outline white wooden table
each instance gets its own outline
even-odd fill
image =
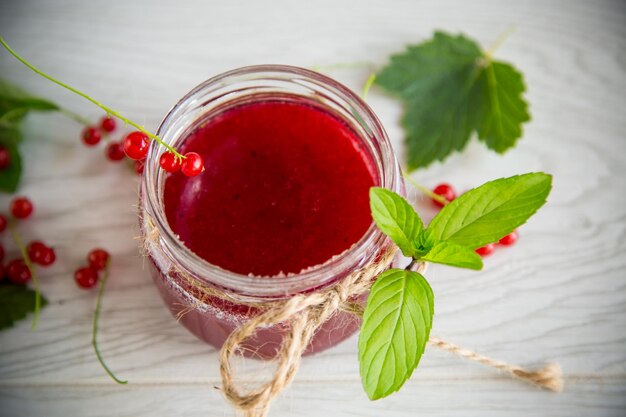
[[[429,187],[445,179],[463,190],[495,177],[536,170],[554,173],[554,188],[548,204],[521,232],[519,244],[488,257],[484,272],[476,273],[435,266],[428,271],[438,301],[433,333],[494,357],[529,366],[557,360],[564,368],[566,387],[562,395],[545,392],[429,348],[417,372],[400,393],[372,404],[363,393],[358,374],[355,337],[326,352],[305,359],[293,385],[274,404],[271,416],[523,416],[626,415],[626,103],[626,4],[622,1],[491,1],[487,2],[343,1],[290,2],[286,1],[154,1],[141,5],[123,1],[4,1],[0,4],[0,33],[19,51],[43,69],[102,100],[137,121],[154,129],[169,107],[196,84],[219,72],[248,64],[273,63],[313,66],[366,61],[379,68],[389,54],[431,36],[434,29],[465,32],[487,46],[512,24],[517,29],[495,55],[515,63],[526,75],[533,119],[518,147],[501,158],[474,143],[463,153],[412,176]],[[55,115],[37,115],[29,119],[24,150],[26,170],[21,192],[34,199],[37,214],[21,228],[27,238],[38,237],[55,245],[60,260],[42,276],[42,290],[52,303],[43,311],[39,330],[31,332],[29,319],[0,334],[0,416],[230,416],[234,413],[213,387],[219,383],[217,352],[182,329],[164,307],[137,252],[134,208],[138,183],[133,173],[102,158],[102,152],[79,145],[79,125]],[[112,369],[131,382],[126,386],[115,385],[98,365],[90,345],[92,311],[96,293],[78,290],[71,276],[90,248],[102,245],[113,253],[112,275],[102,315],[101,348]],[[0,56],[1,76],[96,120],[102,112],[33,74],[2,52]],[[374,89],[369,99],[402,154],[401,105]],[[330,75],[359,90],[371,68],[332,70]],[[418,207],[425,216],[433,214],[427,203]],[[1,196],[0,208],[7,206],[8,196]]]

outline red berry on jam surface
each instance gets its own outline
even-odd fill
[[[107,116],[106,116],[101,119],[100,123],[100,127],[102,131],[109,133],[114,131],[116,127],[116,122],[114,118]]]
[[[111,142],[106,148],[105,153],[107,158],[111,161],[120,161],[120,160],[124,159],[125,155],[123,148],[121,144],[116,142]]]
[[[507,235],[500,239],[498,243],[501,245],[508,246],[512,245],[518,240],[519,236],[517,230],[516,230],[511,233]]]
[[[100,142],[101,138],[101,133],[95,127],[89,126],[83,130],[82,135],[82,140],[85,145],[90,146],[94,146]]]
[[[135,131],[130,133],[124,138],[122,143],[124,151],[129,158],[136,160],[140,160],[145,158],[147,154],[149,147],[149,137],[144,133],[139,131]]]
[[[28,218],[32,213],[34,209],[32,202],[28,198],[24,197],[16,197],[11,201],[10,206],[10,211],[15,218],[22,219]]]
[[[179,171],[181,168],[182,163],[181,159],[177,157],[173,152],[167,151],[160,156],[159,163],[161,168],[167,172],[172,173]]]
[[[1,233],[6,229],[7,225],[7,220],[5,216],[4,215],[0,215],[0,233]]]
[[[104,270],[110,257],[109,253],[105,250],[100,248],[96,248],[89,252],[87,259],[89,266],[96,271],[100,271]]]
[[[198,175],[204,171],[204,164],[202,158],[198,153],[194,152],[189,152],[185,154],[185,157],[182,163],[181,171],[184,175],[188,177],[193,177]]]
[[[493,253],[495,249],[495,244],[490,243],[482,247],[476,249],[475,252],[482,257],[488,256],[489,255]]]
[[[6,147],[0,145],[0,171],[4,170],[9,167],[9,166],[11,162],[11,157],[10,153]]]
[[[22,259],[14,259],[7,264],[6,271],[8,277],[11,282],[15,284],[22,285],[26,284],[31,278],[31,273],[27,266]]]
[[[452,186],[446,183],[442,183],[437,186],[433,189],[433,193],[439,195],[445,199],[449,202],[456,198],[456,194]],[[445,206],[439,201],[432,199],[434,204],[439,207]]]
[[[84,289],[88,289],[93,287],[97,284],[98,280],[98,276],[97,271],[90,267],[81,267],[75,271],[74,278],[78,286]]]

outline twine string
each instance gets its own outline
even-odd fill
[[[398,248],[388,247],[378,260],[348,275],[327,288],[305,294],[297,294],[287,299],[264,302],[251,302],[238,300],[236,296],[226,291],[203,284],[176,266],[171,267],[171,272],[184,279],[197,296],[197,302],[188,307],[193,310],[214,297],[258,308],[260,312],[236,328],[227,338],[220,350],[220,370],[223,394],[231,404],[243,412],[246,417],[266,417],[271,401],[291,383],[299,367],[303,355],[317,329],[333,315],[339,311],[344,311],[360,317],[363,313],[363,307],[358,301],[358,297],[366,293],[377,276],[389,267]],[[233,356],[242,353],[244,342],[255,335],[258,329],[284,324],[286,329],[274,360],[275,367],[271,378],[257,387],[242,392],[230,361]],[[562,371],[557,363],[535,370],[530,370],[488,357],[435,337],[429,337],[429,344],[460,357],[492,367],[518,379],[544,389],[560,392],[563,388]],[[142,247],[145,253],[158,249],[159,232],[148,215],[144,214],[147,228]],[[416,267],[418,272],[423,272],[427,265],[420,262]]]

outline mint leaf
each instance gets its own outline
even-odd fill
[[[15,322],[24,318],[30,313],[34,311],[35,305],[35,291],[32,290],[25,286],[17,285],[6,283],[0,283],[0,329],[12,327]],[[41,296],[41,307],[47,306],[47,300]]]
[[[444,241],[474,249],[489,243],[495,242],[521,225],[544,204],[551,189],[551,176],[544,173],[530,173],[522,175],[499,179],[484,184],[465,193],[445,206],[435,217],[431,222],[426,231],[427,239],[433,243]]]
[[[429,252],[421,257],[421,260],[448,265],[451,266],[479,270],[483,267],[482,259],[474,250],[467,247],[447,242],[437,242]]]
[[[364,388],[369,398],[373,400],[384,397],[400,389],[417,366],[428,341],[434,312],[434,296],[428,283],[422,275],[416,272],[397,269],[390,269],[379,276],[374,284],[368,297],[358,342],[359,350],[360,372]]]
[[[408,146],[408,164],[410,169],[424,167],[437,160],[444,160],[451,152],[462,150],[466,145],[472,132],[476,131],[489,148],[501,153],[513,146],[522,133],[521,124],[529,119],[526,103],[521,95],[525,89],[521,74],[510,65],[494,61],[482,51],[477,43],[462,35],[453,36],[442,32],[436,32],[432,40],[408,47],[405,52],[392,56],[389,63],[376,77],[376,83],[403,100],[405,112],[402,120]]]
[[[0,146],[6,148],[10,155],[10,162],[8,166],[0,171],[0,191],[11,193],[14,193],[17,189],[21,178],[22,168],[22,160],[14,138],[8,136],[4,136],[4,129],[0,129]]]
[[[423,223],[411,205],[401,196],[387,189],[376,187],[370,188],[370,206],[373,219],[382,232],[391,238],[401,250],[405,256],[412,257],[418,254],[419,250],[417,244],[417,239],[424,229]]]

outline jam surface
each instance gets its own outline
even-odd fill
[[[371,223],[368,196],[369,188],[376,184],[370,158],[357,135],[339,119],[325,111],[305,103],[284,101],[262,101],[239,105],[212,117],[188,136],[181,147],[181,152],[197,151],[204,159],[206,170],[201,174],[191,178],[178,174],[170,175],[166,180],[164,192],[164,208],[170,226],[188,248],[209,262],[232,272],[265,276],[294,273],[325,262],[349,248],[363,236]]]

